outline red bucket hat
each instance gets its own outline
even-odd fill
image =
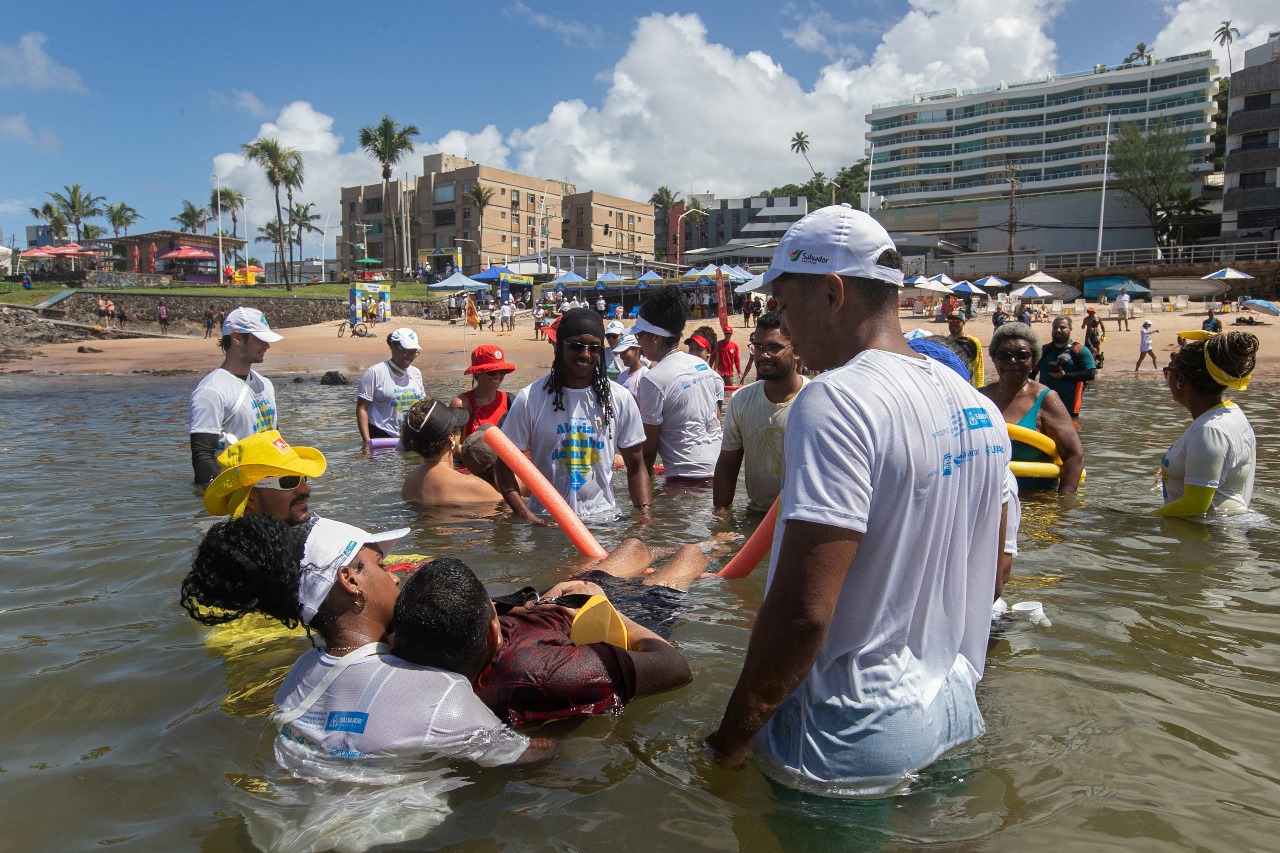
[[[474,350],[471,356],[471,366],[464,371],[464,375],[486,372],[503,371],[515,371],[517,366],[505,360],[503,351],[495,345],[481,345]]]

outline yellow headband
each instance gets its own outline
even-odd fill
[[[1185,340],[1189,340],[1206,342],[1204,348],[1204,355],[1206,370],[1214,381],[1221,385],[1242,391],[1247,389],[1251,375],[1247,374],[1243,377],[1235,377],[1226,373],[1212,361],[1207,345],[1207,340],[1217,333],[1200,330],[1180,332],[1178,336]]]

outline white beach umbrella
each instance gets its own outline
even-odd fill
[[[1011,291],[1011,296],[1021,299],[1041,299],[1051,297],[1053,293],[1032,283]]]

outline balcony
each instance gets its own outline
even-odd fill
[[[1251,132],[1273,130],[1280,127],[1280,105],[1274,105],[1266,109],[1248,110],[1239,110],[1230,116],[1228,127],[1228,133],[1232,135],[1238,135]]]
[[[1225,162],[1224,171],[1228,173],[1234,173],[1258,171],[1280,167],[1280,147],[1275,143],[1268,143],[1264,145],[1257,145],[1246,148],[1242,147],[1230,151]]]
[[[1276,187],[1275,183],[1271,182],[1262,186],[1246,188],[1235,188],[1227,190],[1223,199],[1223,212],[1265,208],[1280,207],[1280,188]]]

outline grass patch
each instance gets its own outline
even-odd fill
[[[295,284],[291,293],[282,284],[256,285],[227,287],[207,286],[150,288],[92,289],[100,292],[117,293],[126,298],[136,296],[193,296],[215,298],[231,298],[249,296],[276,298],[335,298],[347,300],[351,286],[338,282]],[[36,305],[68,288],[58,283],[45,282],[34,284],[32,290],[24,290],[20,283],[0,282],[0,302],[22,305]],[[431,294],[422,283],[401,282],[391,291],[393,299],[444,299],[443,295]]]

